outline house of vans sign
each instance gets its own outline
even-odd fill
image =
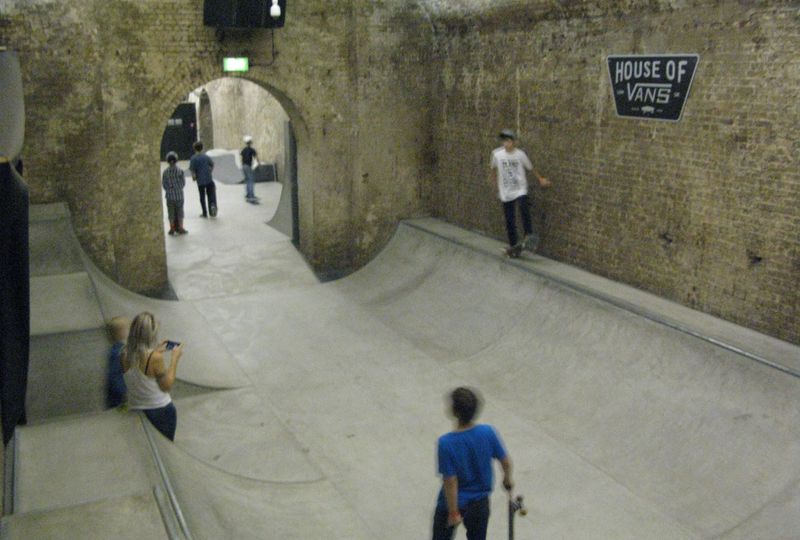
[[[679,121],[684,105],[689,92],[699,57],[695,55],[612,55],[607,58],[609,73],[618,116],[627,117]]]

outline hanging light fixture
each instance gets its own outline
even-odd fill
[[[281,17],[281,9],[278,3],[278,0],[272,0],[272,5],[270,9],[270,15],[273,19],[277,19]]]

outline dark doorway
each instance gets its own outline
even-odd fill
[[[293,129],[291,123],[287,123],[286,130],[286,135],[288,140],[287,149],[286,185],[285,190],[288,186],[291,190],[292,226],[292,231],[291,238],[294,245],[298,246],[300,241],[299,220],[299,205],[298,188],[297,165],[297,145]]]
[[[186,160],[192,157],[193,151],[192,145],[197,139],[197,115],[195,103],[181,103],[176,108],[168,122],[162,137],[160,157],[161,161],[166,161],[166,155],[169,151],[173,151],[177,153],[180,160]]]

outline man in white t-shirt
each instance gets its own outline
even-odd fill
[[[504,129],[499,135],[503,145],[492,152],[491,163],[490,184],[497,189],[498,195],[503,205],[509,242],[509,247],[505,252],[512,257],[519,257],[524,246],[534,252],[538,244],[538,238],[534,233],[530,213],[530,207],[526,170],[534,172],[541,187],[546,188],[551,185],[550,181],[533,170],[533,165],[525,152],[516,147],[516,135],[512,130]],[[518,242],[518,236],[516,228],[516,209],[518,205],[521,214],[525,236],[522,242]]]

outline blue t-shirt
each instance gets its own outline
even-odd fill
[[[458,480],[458,508],[463,508],[469,503],[489,496],[493,488],[493,458],[500,460],[506,457],[506,451],[500,438],[491,425],[479,424],[465,431],[453,432],[442,435],[438,441],[438,472],[444,477],[456,476]],[[439,493],[438,508],[447,508],[443,488]]]
[[[190,160],[189,168],[194,174],[199,186],[209,185],[209,184],[213,183],[212,171],[214,163],[212,159],[203,153],[197,153]]]

